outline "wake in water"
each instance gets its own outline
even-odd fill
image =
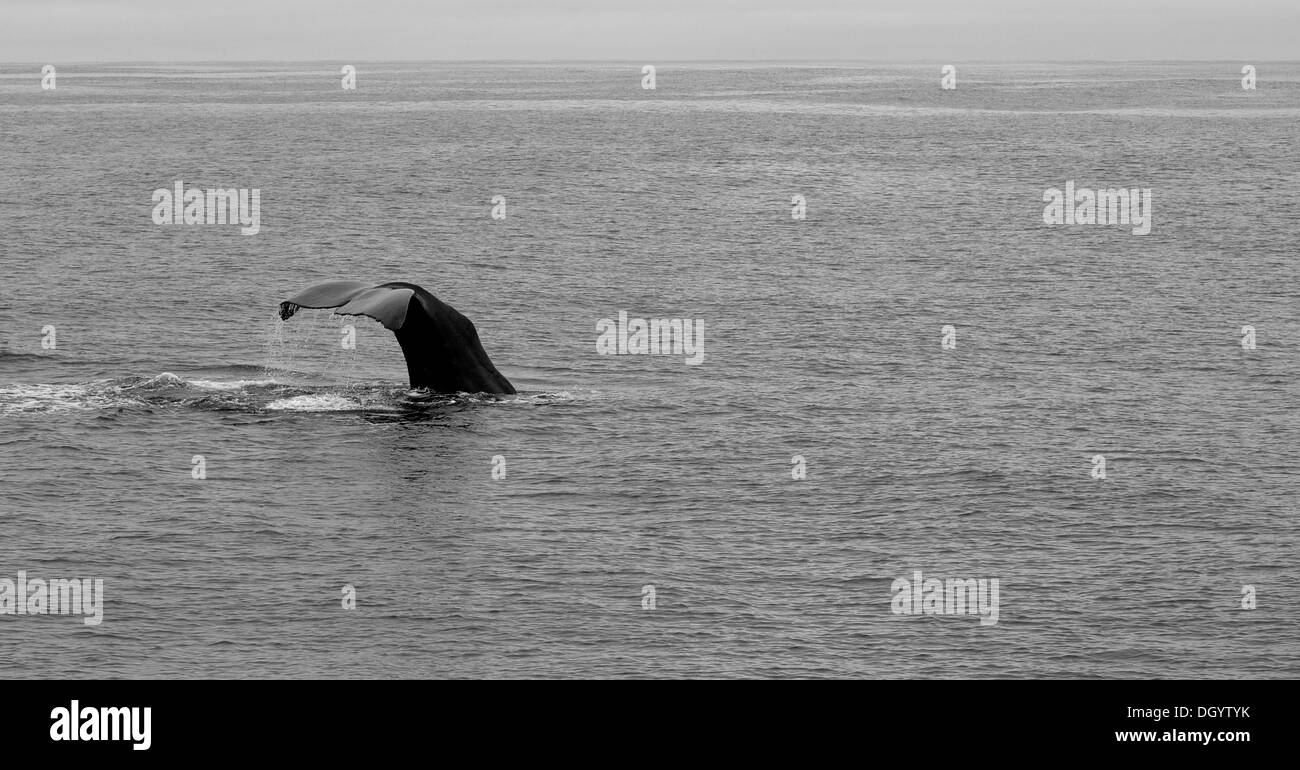
[[[186,379],[168,371],[150,378],[138,377],[65,384],[0,384],[0,415],[102,410],[180,408],[258,413],[283,412],[330,412],[397,413],[494,404],[520,404],[539,405],[573,400],[569,393],[523,393],[508,396],[463,393],[442,394],[379,383],[354,383],[339,385],[313,385],[307,381],[311,375],[281,370],[258,370],[260,377],[230,377],[228,369],[226,375]]]

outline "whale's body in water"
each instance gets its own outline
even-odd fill
[[[400,282],[377,284],[340,280],[316,284],[280,303],[280,318],[287,321],[299,308],[332,309],[335,314],[368,316],[394,332],[405,356],[411,388],[432,389],[442,393],[475,392],[512,394],[516,392],[510,382],[498,372],[481,345],[475,327],[469,319],[418,285]]]

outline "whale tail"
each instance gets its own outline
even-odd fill
[[[314,285],[279,304],[279,316],[288,321],[300,308],[329,309],[340,315],[361,315],[372,318],[394,332],[406,361],[410,386],[444,393],[467,392],[514,394],[515,388],[494,366],[482,346],[473,322],[417,284],[394,282],[375,285],[354,281],[330,281]]]

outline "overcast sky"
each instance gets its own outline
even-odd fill
[[[1300,59],[1300,0],[827,0],[328,0],[0,0],[0,62],[102,61],[481,59],[553,60],[557,59],[658,61],[716,59],[859,60],[903,61],[1220,59],[1236,61]]]

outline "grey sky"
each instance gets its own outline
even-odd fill
[[[859,59],[893,61],[1211,59],[1240,61],[1300,59],[1300,0],[919,0],[912,2],[873,0],[559,0],[13,0],[0,0],[0,61],[16,62],[169,60],[602,59],[653,61],[715,59]]]

